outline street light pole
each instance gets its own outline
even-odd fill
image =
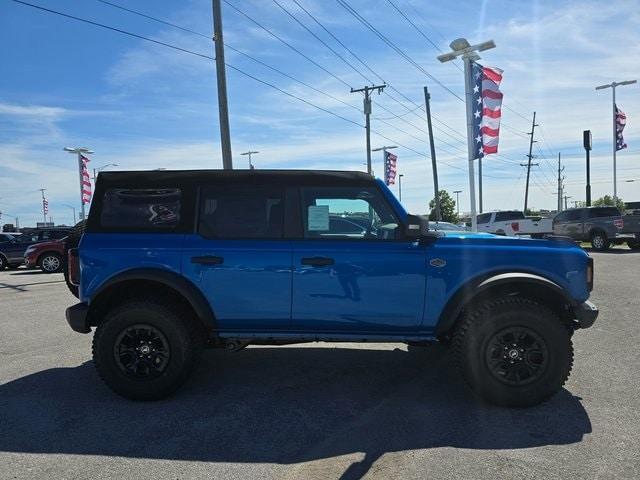
[[[94,168],[93,169],[93,177],[92,179],[95,185],[95,182],[97,178],[97,174],[101,172],[103,170],[109,167],[116,167],[120,165],[113,163],[109,164],[107,164],[100,167]]]
[[[453,41],[450,45],[453,51],[437,56],[438,60],[442,63],[453,60],[460,56],[462,57],[464,64],[466,109],[467,125],[468,161],[471,215],[472,231],[477,231],[475,180],[474,163],[476,156],[475,144],[473,134],[473,99],[471,72],[471,63],[481,58],[476,52],[487,50],[495,47],[495,42],[491,40],[474,45],[470,45],[466,39],[461,38]]]
[[[403,174],[399,174],[399,201],[402,202],[402,177],[405,175]]]
[[[85,154],[91,154],[95,152],[87,148],[83,147],[65,147],[63,150],[69,153],[77,154],[78,170],[80,191],[81,209],[81,215],[80,220],[85,220],[85,204],[83,194],[83,171],[82,156]]]
[[[257,151],[248,151],[240,154],[242,156],[248,156],[249,169],[251,170],[255,168],[254,167],[251,160],[252,156],[252,154],[257,154],[261,152]]]
[[[387,152],[388,150],[398,148],[397,146],[393,145],[391,146],[384,146],[369,150],[372,152],[382,151],[383,153],[383,172],[386,172],[386,168],[385,164],[387,156]],[[368,173],[372,175],[373,175],[373,171],[370,156],[368,159]]]
[[[613,144],[613,190],[614,204],[617,204],[617,166],[616,162],[617,146],[617,135],[616,112],[616,87],[638,83],[637,80],[628,80],[630,81],[617,82],[613,82],[609,84],[599,86],[594,88],[597,90],[608,88],[612,88],[612,122]]]
[[[456,194],[456,199],[457,215],[459,216],[460,211],[459,204],[459,194],[463,191],[461,190],[455,190],[457,191],[452,192]]]

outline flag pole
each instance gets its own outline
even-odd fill
[[[465,91],[467,126],[468,160],[470,200],[472,231],[477,232],[477,219],[475,185],[475,168],[474,163],[476,156],[474,139],[473,134],[473,98],[471,78],[471,63],[481,58],[476,52],[487,50],[495,47],[495,43],[491,40],[474,45],[470,45],[468,41],[462,37],[453,41],[450,45],[452,51],[441,55],[437,57],[440,62],[445,62],[453,60],[460,56],[462,57],[464,65],[465,85]]]
[[[610,84],[602,85],[594,88],[597,90],[608,88],[612,88],[612,125],[613,143],[612,147],[613,155],[613,193],[614,203],[617,207],[617,157],[617,120],[616,95],[616,87],[638,83],[637,80],[628,80],[630,81],[615,82],[615,81]]]

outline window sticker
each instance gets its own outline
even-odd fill
[[[313,205],[308,207],[307,228],[308,231],[329,231],[329,205]]]

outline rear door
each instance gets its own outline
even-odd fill
[[[218,329],[222,332],[249,330],[254,332],[289,328],[291,315],[291,242],[284,238],[284,221],[285,191],[283,187],[271,186],[246,186],[229,184],[201,187],[199,198],[199,211],[196,234],[186,236],[183,252],[183,273],[199,285],[210,304],[215,315]]]
[[[293,241],[293,291],[292,324],[296,331],[351,333],[389,333],[414,332],[421,327],[424,306],[426,271],[425,246],[413,241],[401,239],[400,222],[380,191],[374,187],[306,187],[301,189],[301,214],[303,226],[303,239]],[[364,226],[345,231],[345,222]],[[341,217],[342,222],[330,221]]]

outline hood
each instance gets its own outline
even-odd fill
[[[455,242],[466,244],[494,246],[498,246],[532,247],[565,248],[574,246],[579,248],[572,240],[560,238],[546,239],[537,239],[520,237],[502,236],[488,233],[444,231],[440,232],[443,239]]]

